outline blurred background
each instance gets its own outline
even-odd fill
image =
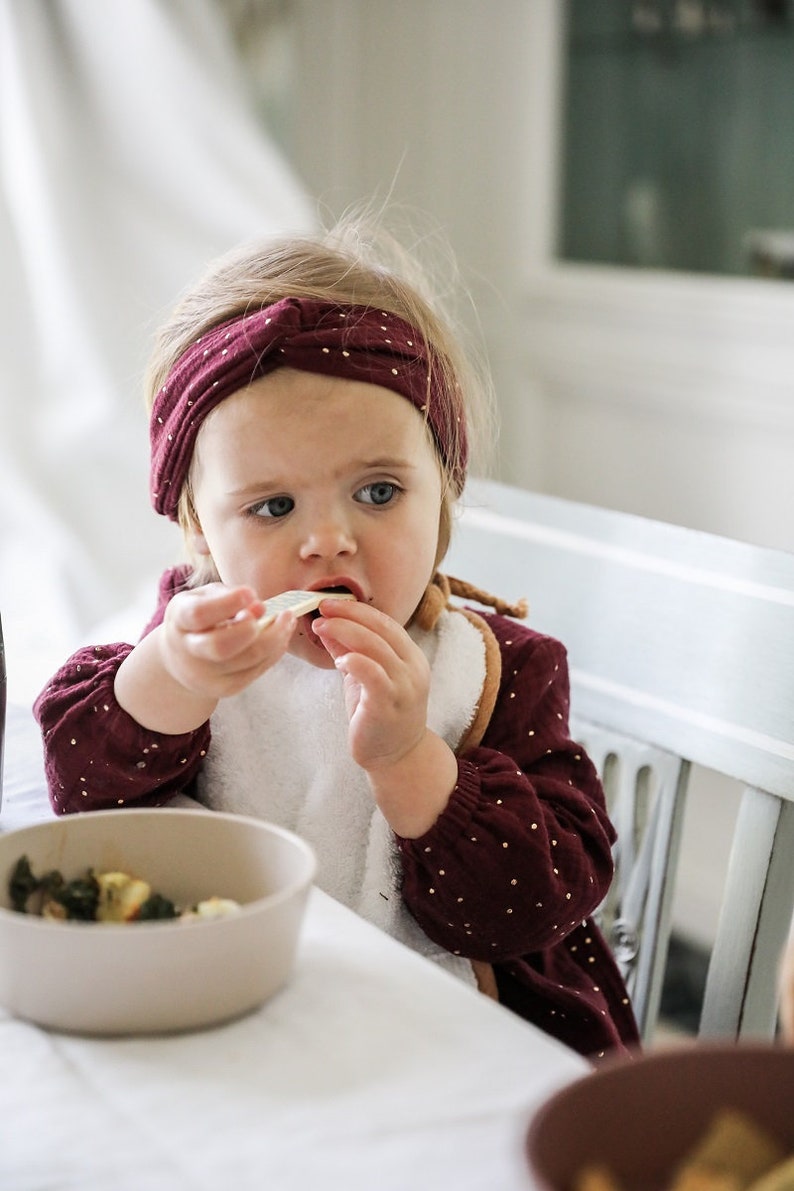
[[[148,444],[140,383],[153,329],[183,287],[217,254],[249,236],[308,228],[362,202],[384,203],[423,235],[439,231],[451,248],[467,295],[458,312],[492,365],[502,422],[492,473],[509,483],[781,548],[794,550],[794,87],[794,20],[788,0],[0,0],[0,604],[7,645],[10,700],[29,701],[76,644],[136,633],[148,617],[159,569],[181,556],[178,534],[148,510]],[[698,774],[709,854],[684,857],[682,932],[708,946],[736,794]]]

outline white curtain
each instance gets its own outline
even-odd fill
[[[57,665],[102,622],[137,600],[148,607],[160,567],[180,558],[179,534],[148,509],[146,420],[141,397],[141,380],[153,328],[181,290],[213,256],[248,237],[308,228],[314,223],[313,206],[254,112],[223,12],[212,0],[0,0],[0,608],[6,641],[10,699],[29,701]]]

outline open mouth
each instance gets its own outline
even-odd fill
[[[355,593],[348,587],[344,585],[337,585],[325,587],[318,589],[318,594],[322,593],[330,596],[337,595],[353,595],[355,598]],[[316,620],[321,614],[319,609],[315,609],[307,614],[307,618],[311,621]]]

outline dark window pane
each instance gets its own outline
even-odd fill
[[[559,255],[570,260],[732,274],[765,273],[790,277],[794,269],[794,17],[791,0],[567,0],[566,67],[563,124],[562,185]]]

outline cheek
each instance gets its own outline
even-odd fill
[[[417,518],[405,534],[384,540],[383,553],[384,566],[392,570],[395,584],[405,591],[421,594],[436,568],[439,548],[439,538],[437,518],[431,512],[423,517]]]
[[[209,524],[204,525],[205,534],[197,535],[196,540],[204,542],[207,550],[201,552],[211,559],[217,569],[219,577],[226,585],[250,584],[258,588],[257,576],[264,569],[264,555],[256,535],[243,524]]]

